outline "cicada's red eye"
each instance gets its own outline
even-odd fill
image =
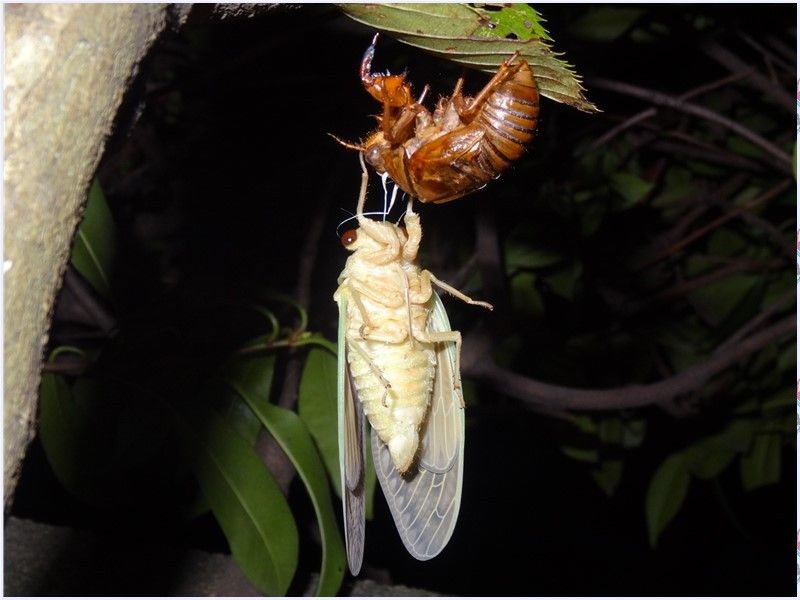
[[[357,237],[357,229],[352,229],[344,232],[340,239],[343,246],[347,248],[356,241]]]

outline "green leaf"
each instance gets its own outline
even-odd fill
[[[740,472],[743,488],[749,491],[771,484],[777,483],[780,479],[781,469],[781,446],[782,442],[780,433],[756,435],[752,447],[748,453],[743,455],[740,462]]]
[[[177,425],[193,471],[206,498],[229,543],[233,555],[246,577],[264,594],[274,596],[285,594],[295,573],[298,559],[298,535],[294,519],[280,488],[248,442],[238,434],[214,411],[203,409],[195,405],[192,409],[174,406]]]
[[[277,318],[273,312],[265,307],[255,304],[248,305],[251,309],[265,317],[270,324],[271,328],[271,332],[265,336],[265,342],[272,342],[278,337],[280,330],[280,325]]]
[[[262,289],[259,294],[263,299],[279,302],[290,306],[296,309],[298,313],[298,317],[300,322],[297,328],[297,331],[305,331],[308,323],[308,318],[306,309],[296,300],[290,296],[270,289]]]
[[[641,446],[645,436],[646,430],[647,420],[643,418],[637,419],[624,419],[623,424],[622,439],[621,443],[624,448],[633,448]]]
[[[549,41],[553,41],[542,24],[544,20],[539,13],[527,4],[512,4],[483,3],[469,5],[488,22],[477,33],[491,37],[509,38],[514,35],[518,39],[523,40],[538,38]]]
[[[620,483],[623,469],[623,461],[616,459],[608,459],[601,461],[599,468],[592,470],[592,477],[598,485],[609,497],[613,495]]]
[[[466,4],[338,4],[340,9],[355,20],[390,34],[402,42],[465,66],[494,73],[501,63],[516,51],[530,64],[542,95],[555,101],[565,103],[585,112],[597,112],[598,108],[586,99],[580,81],[569,64],[559,59],[544,38],[532,37],[525,40],[512,40],[497,36],[487,25],[487,19],[484,14]],[[514,13],[509,13],[508,20],[515,20]]]
[[[641,201],[652,191],[654,184],[630,172],[618,172],[611,174],[610,179],[611,187],[622,197],[624,201],[621,205],[617,205],[617,210],[625,210],[632,207]]]
[[[337,359],[335,354],[323,349],[312,348],[308,354],[300,382],[298,393],[298,414],[305,423],[320,452],[329,476],[337,495],[341,495],[337,422]]]
[[[374,512],[374,501],[377,484],[377,476],[374,465],[373,457],[371,451],[367,451],[366,454],[367,458],[366,462],[365,477],[365,517],[370,520],[373,518]]]
[[[523,225],[514,228],[505,245],[504,259],[507,273],[511,274],[520,269],[536,269],[551,266],[565,260],[563,254],[557,251],[537,246],[532,241],[541,235],[537,228],[527,225]]]
[[[318,334],[311,334],[304,339],[305,344],[312,345],[316,345],[322,347],[335,356],[337,353],[337,348],[335,343],[329,340],[323,336]]]
[[[618,445],[622,444],[623,431],[622,420],[617,417],[607,417],[600,420],[598,434],[600,441],[606,444]]]
[[[694,188],[693,186],[694,180],[690,171],[682,167],[674,166],[667,170],[661,190],[652,201],[651,204],[656,207],[670,207],[677,201],[687,198]]]
[[[261,355],[240,355],[236,357],[222,368],[218,377],[227,385],[234,381],[254,397],[268,399],[271,393],[274,372],[275,354],[263,354]],[[236,393],[241,396],[238,389],[234,389]],[[253,407],[248,407],[251,412]]]
[[[682,452],[684,463],[689,471],[695,476],[701,479],[711,479],[721,474],[737,454],[745,451],[750,446],[754,426],[753,421],[746,419],[735,419],[722,432],[705,438],[691,445]]]
[[[561,450],[567,457],[580,462],[585,462],[596,463],[598,460],[598,453],[597,449],[577,448],[578,447],[561,446]]]
[[[555,273],[545,278],[545,279],[554,292],[568,300],[573,301],[575,296],[580,276],[583,270],[580,262],[576,261],[572,261],[571,263],[561,268]]]
[[[316,340],[321,348],[312,348],[309,352],[301,379],[298,394],[298,414],[308,428],[318,448],[337,496],[341,498],[341,487],[339,467],[338,427],[337,406],[337,362],[334,345],[323,338]],[[371,462],[371,453],[367,451],[368,459],[366,478],[366,517],[372,519],[376,484],[376,474]]]
[[[542,317],[544,313],[544,303],[541,294],[535,286],[537,277],[534,273],[521,272],[514,276],[510,281],[512,303],[515,310],[524,315],[531,320],[537,319]]]
[[[649,540],[651,547],[655,547],[658,539],[665,528],[677,514],[687,495],[690,480],[690,476],[685,464],[683,455],[679,453],[668,457],[657,470],[650,482],[645,499],[645,511]]]
[[[108,448],[98,447],[97,430],[89,415],[77,405],[71,390],[63,376],[45,372],[42,376],[40,387],[39,436],[46,456],[56,478],[70,493],[87,503],[99,506],[107,501],[107,489],[104,484],[109,467],[105,460],[108,455]]]
[[[115,254],[115,229],[113,220],[102,190],[99,181],[95,178],[89,191],[88,198],[82,221],[79,227],[75,240],[71,258],[71,262],[78,271],[93,287],[97,291],[105,297],[109,297],[111,276]]]
[[[783,388],[765,400],[761,406],[762,413],[767,416],[773,416],[790,410],[796,404],[796,388],[793,386]],[[792,349],[796,351],[796,347],[792,344]]]
[[[747,157],[759,159],[764,157],[764,152],[760,147],[746,139],[736,135],[731,135],[727,140],[727,148],[734,153]]]
[[[593,234],[600,228],[607,213],[608,209],[605,203],[597,202],[592,202],[585,207],[580,213],[581,227],[581,232],[586,238]]]
[[[597,42],[610,42],[618,38],[628,31],[645,11],[641,8],[623,7],[602,7],[591,7],[585,14],[570,26],[570,31],[575,35],[584,39]]]
[[[793,369],[797,362],[797,346],[794,344],[790,344],[780,352],[777,362],[777,370],[782,373]]]
[[[203,396],[209,400],[208,404],[220,413],[226,421],[233,429],[254,447],[262,427],[261,422],[241,396],[232,389],[225,380],[215,377],[204,385]]]
[[[710,235],[708,239],[707,246],[708,253],[713,256],[720,257],[740,257],[746,255],[747,252],[748,240],[738,232],[726,227],[722,227]]]
[[[722,436],[713,436],[691,446],[684,451],[687,467],[694,476],[706,480],[715,478],[728,466],[736,455],[736,450],[728,445]]]
[[[345,555],[343,544],[338,528],[324,467],[310,434],[303,422],[296,414],[286,409],[270,404],[267,396],[258,393],[260,385],[248,386],[254,381],[247,377],[243,379],[230,379],[229,383],[244,400],[281,447],[296,469],[309,494],[317,516],[322,542],[322,563],[316,595],[325,596],[335,595],[341,584],[344,575]],[[264,357],[250,357],[248,362],[274,362],[274,355]]]
[[[705,309],[704,316],[714,325],[718,325],[724,321],[748,294],[753,291],[763,283],[762,275],[740,274],[734,274],[721,280],[710,283],[701,288],[695,290],[689,294],[692,301]]]
[[[587,415],[569,415],[568,420],[576,426],[581,432],[593,434],[597,432],[598,427],[596,419]]]

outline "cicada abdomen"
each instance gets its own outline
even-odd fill
[[[364,527],[365,415],[372,429],[373,456],[380,483],[403,541],[410,553],[421,561],[434,557],[446,545],[454,528],[460,501],[464,429],[459,363],[461,334],[451,329],[441,301],[432,288],[433,283],[469,303],[492,307],[488,303],[474,301],[418,266],[415,261],[422,234],[420,222],[409,201],[402,228],[390,222],[372,221],[363,215],[368,175],[362,161],[362,182],[357,211],[358,229],[342,235],[342,243],[352,252],[338,281],[339,286],[334,296],[340,311],[339,348],[339,414],[340,462],[345,533],[350,571],[358,573],[363,553]]]
[[[481,104],[478,97],[472,102],[477,104],[477,113],[473,121],[485,134],[480,143],[480,150],[474,158],[484,173],[492,173],[492,178],[499,177],[512,163],[523,155],[528,144],[533,140],[538,123],[539,105],[539,96],[532,70],[526,61],[521,60],[512,66],[507,62],[502,65],[498,75],[502,74],[504,69],[509,70],[506,78],[487,96],[485,101]]]

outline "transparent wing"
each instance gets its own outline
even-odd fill
[[[387,447],[373,431],[371,437],[373,457],[379,480],[402,540],[410,554],[419,560],[427,560],[439,554],[451,537],[459,512],[462,485],[464,438],[464,418],[460,388],[460,374],[455,372],[455,346],[451,343],[436,345],[437,365],[430,410],[423,430],[419,460],[412,475],[401,476],[396,470]],[[433,309],[429,325],[431,331],[450,331],[449,320],[439,297],[434,293]]]
[[[365,529],[365,461],[364,416],[351,382],[347,357],[347,348],[345,340],[347,305],[346,296],[339,299],[338,368],[338,426],[340,469],[342,491],[343,517],[348,563],[352,575],[359,574],[363,558]]]

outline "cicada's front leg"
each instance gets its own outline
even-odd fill
[[[414,101],[410,84],[405,81],[405,74],[397,75],[375,73],[371,72],[372,63],[379,34],[376,33],[369,47],[365,51],[359,71],[362,83],[369,94],[383,105],[383,114],[380,120],[384,139],[394,147],[398,146],[414,136],[414,125],[417,115],[428,111],[421,104],[428,90],[427,84],[419,99]]]
[[[431,285],[431,282],[435,284],[443,290],[468,304],[481,306],[489,310],[493,310],[493,306],[489,302],[474,300],[462,292],[439,279],[428,270],[424,270],[420,272],[421,283],[429,289]]]

